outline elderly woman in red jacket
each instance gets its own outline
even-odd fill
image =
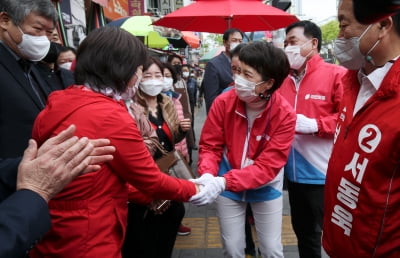
[[[34,125],[33,137],[40,143],[72,124],[77,126],[76,136],[94,138],[108,138],[116,148],[113,160],[103,165],[99,171],[86,174],[75,179],[49,203],[52,222],[52,228],[30,254],[30,257],[121,257],[121,248],[126,230],[127,202],[128,197],[127,182],[152,198],[186,201],[197,192],[195,184],[188,181],[173,178],[159,171],[144,143],[134,120],[127,111],[123,100],[132,96],[134,85],[140,81],[142,74],[142,63],[147,59],[147,49],[139,40],[127,32],[115,27],[104,27],[90,33],[78,49],[75,73],[76,84],[65,90],[55,92],[49,98],[46,108],[40,113]]]

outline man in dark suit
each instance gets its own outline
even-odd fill
[[[35,140],[30,140],[29,145],[24,154],[23,158],[9,159],[0,161],[0,205],[0,257],[23,257],[50,228],[50,217],[47,202],[74,178],[83,172],[95,171],[100,168],[97,164],[111,160],[113,155],[107,155],[115,151],[114,147],[108,146],[109,140],[102,139],[90,141],[86,138],[74,138],[75,126],[71,126],[56,136],[49,139],[38,149]],[[18,168],[18,178],[15,192],[11,194],[3,186],[3,179],[8,176],[10,178],[17,174]]]
[[[31,140],[22,160],[21,157],[31,136],[32,129],[35,118],[44,106],[48,95],[52,89],[41,76],[35,62],[42,60],[48,52],[50,44],[46,34],[52,33],[57,21],[57,15],[51,0],[0,0],[0,137],[0,257],[24,257],[26,253],[50,227],[50,219],[47,202],[75,177],[82,173],[98,170],[99,164],[111,160],[114,147],[108,146],[109,140],[102,139],[92,140],[74,137],[75,127],[71,126],[63,132],[45,142],[38,151],[35,141]],[[17,169],[19,170],[17,179]]]
[[[233,82],[230,61],[231,63],[231,57],[230,53],[236,46],[242,42],[243,38],[243,33],[239,30],[234,28],[230,28],[224,32],[223,37],[223,44],[226,50],[219,55],[213,58],[207,63],[202,83],[202,89],[204,93],[204,97],[206,106],[206,110],[208,114],[208,112],[214,99],[227,87]]]
[[[33,1],[23,0],[16,1],[10,0],[1,0],[0,5],[0,115],[0,159],[14,158],[22,156],[24,150],[30,137],[34,120],[45,104],[49,93],[53,90],[46,82],[38,70],[36,62],[44,58],[49,50],[50,44],[47,37],[47,33],[52,33],[57,21],[57,14],[53,4],[50,0],[37,0]]]

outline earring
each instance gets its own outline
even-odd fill
[[[260,92],[258,96],[262,99],[265,99],[267,101],[270,99],[271,95],[272,94],[268,94],[265,96],[261,93]]]

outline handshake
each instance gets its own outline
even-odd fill
[[[199,185],[200,192],[192,196],[189,200],[189,202],[195,205],[199,206],[209,204],[215,201],[221,192],[225,190],[226,182],[224,177],[215,177],[209,173],[204,173],[200,178],[194,179],[189,180],[198,185]]]

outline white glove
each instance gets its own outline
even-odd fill
[[[222,177],[215,177],[208,173],[204,173],[200,178],[196,179],[189,180],[204,187],[200,188],[200,192],[189,199],[189,202],[195,205],[205,205],[214,202],[221,192],[225,190],[225,179]]]
[[[208,181],[211,180],[213,180],[214,176],[210,173],[206,173],[208,172],[204,173],[201,177],[194,179],[190,179],[188,180],[196,184],[203,185]]]
[[[297,117],[295,129],[296,133],[306,134],[310,134],[318,132],[318,125],[316,119],[309,118],[305,116],[302,114],[297,114]]]

